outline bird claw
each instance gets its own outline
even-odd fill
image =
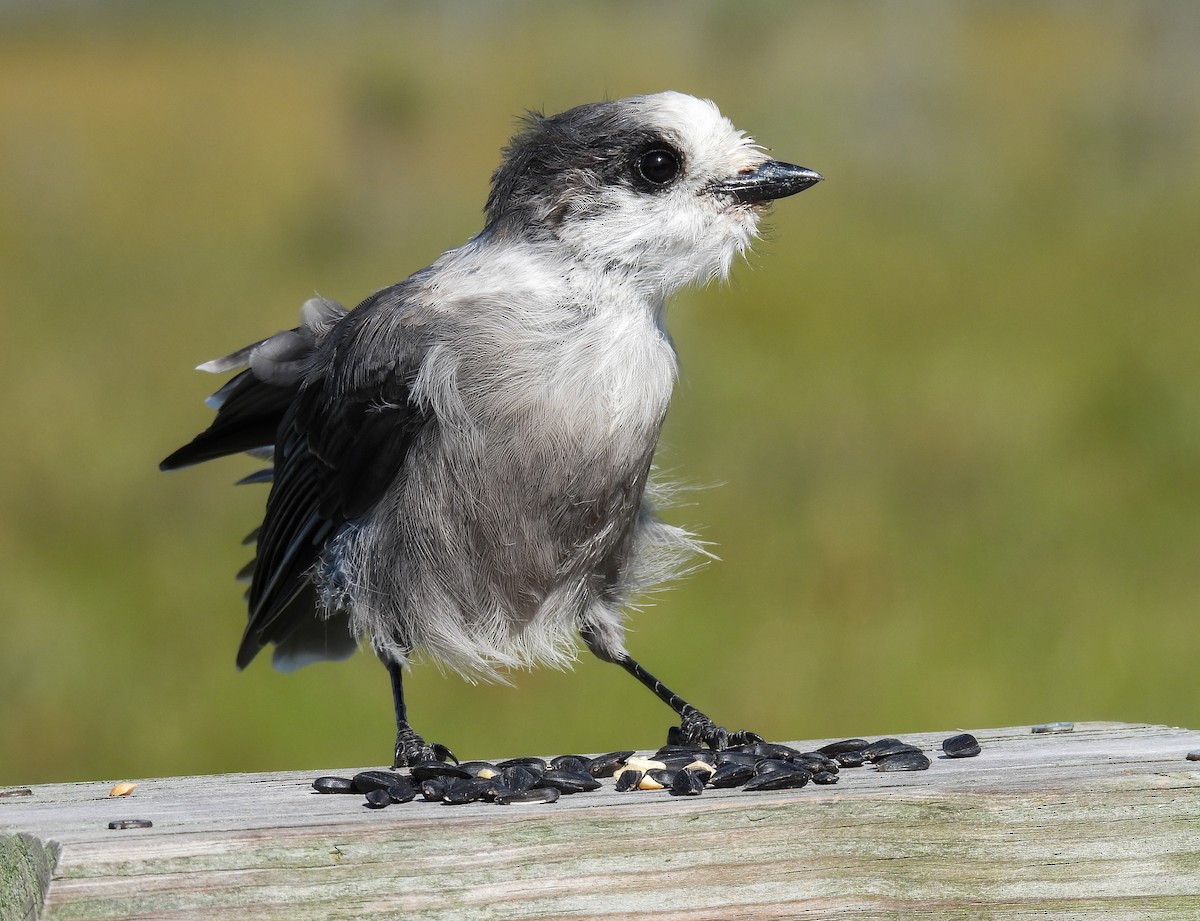
[[[731,732],[725,728],[716,724],[706,715],[692,707],[687,707],[681,715],[681,725],[673,727],[668,731],[668,744],[677,745],[704,745],[715,751],[721,751],[740,746],[764,741],[762,737],[756,733],[746,730]]]
[[[405,727],[398,731],[396,741],[393,768],[405,767],[421,761],[437,761],[459,763],[451,750],[446,746],[439,743],[428,743],[412,729]]]

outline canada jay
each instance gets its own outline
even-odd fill
[[[531,115],[494,172],[482,232],[400,283],[375,293],[352,311],[319,296],[303,304],[300,325],[199,367],[212,373],[243,369],[208,400],[218,414],[208,429],[161,463],[168,470],[243,451],[264,456],[272,465],[245,481],[272,483],[248,576],[249,621],[236,660],[242,668],[270,643],[275,667],[287,672],[314,661],[347,657],[366,637],[391,674],[397,725],[394,765],[454,757],[445,746],[427,743],[409,724],[402,689],[402,668],[419,649],[469,679],[499,679],[501,669],[572,661],[577,635],[599,658],[622,666],[680,715],[674,738],[719,748],[758,737],[746,732],[728,733],[649,674],[624,649],[624,609],[635,595],[669,576],[700,548],[691,534],[655,519],[648,478],[678,367],[664,323],[665,301],[682,286],[722,277],[755,237],[759,217],[771,201],[800,192],[822,179],[812,170],[772,160],[708,101],[666,92],[580,106],[551,117]]]

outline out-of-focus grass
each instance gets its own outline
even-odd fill
[[[244,616],[233,577],[264,494],[228,485],[253,466],[236,460],[163,477],[154,463],[208,421],[200,400],[216,383],[188,367],[289,324],[312,290],[353,303],[475,232],[489,175],[520,111],[671,87],[710,97],[780,156],[822,170],[829,182],[778,207],[771,234],[731,286],[682,296],[671,317],[684,368],[661,459],[687,481],[704,484],[672,517],[700,527],[722,558],[633,618],[630,649],[655,672],[723,720],[784,738],[1097,717],[1197,724],[1193,685],[1200,634],[1200,169],[1200,17],[1186,4],[460,4],[275,6],[266,12],[138,4],[0,10],[0,358],[6,402],[0,469],[0,783],[381,762],[390,744],[390,705],[383,671],[367,656],[282,677],[260,662],[239,676],[231,664]],[[474,688],[420,665],[409,682],[417,725],[465,756],[655,745],[670,715],[618,670],[584,658],[574,674],[518,674],[516,688]]]

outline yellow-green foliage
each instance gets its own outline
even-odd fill
[[[779,156],[823,171],[828,182],[778,207],[770,236],[729,288],[685,295],[671,317],[684,368],[661,461],[701,488],[673,516],[713,540],[721,558],[634,618],[630,649],[654,672],[722,721],[783,739],[1095,718],[1200,724],[1195,679],[1200,633],[1200,23],[1193,3],[475,3],[410,4],[10,4],[0,14],[0,354],[4,401],[0,477],[0,783],[380,763],[389,754],[391,718],[385,673],[369,656],[282,677],[260,661],[239,676],[232,659],[245,617],[233,576],[266,493],[228,485],[254,467],[236,459],[165,477],[155,463],[209,420],[201,399],[219,383],[188,368],[290,324],[312,291],[351,303],[418,268],[478,229],[489,175],[520,111],[669,88],[711,97]],[[518,674],[516,688],[474,688],[420,665],[409,682],[416,726],[466,757],[656,745],[671,714],[617,669],[584,658],[574,674]]]

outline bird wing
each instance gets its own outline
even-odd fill
[[[237,656],[238,667],[245,667],[265,644],[277,645],[277,664],[349,655],[355,644],[347,631],[313,629],[317,603],[311,575],[325,547],[343,525],[368,511],[382,497],[399,472],[415,435],[428,421],[428,414],[410,400],[410,386],[422,353],[420,325],[403,319],[407,311],[404,284],[375,293],[351,313],[329,300],[305,304],[312,323],[282,333],[200,367],[223,372],[250,363],[208,400],[218,413],[209,428],[163,461],[160,468],[169,470],[244,451],[260,454],[268,450],[274,466],[245,480],[271,483],[264,519],[254,538],[258,549],[250,567],[249,620]]]
[[[411,400],[411,386],[422,353],[420,325],[405,321],[404,285],[379,291],[344,318],[321,344],[314,368],[305,376],[280,421],[275,443],[273,483],[258,541],[258,551],[249,593],[249,622],[238,653],[238,666],[245,667],[266,643],[285,644],[315,615],[312,575],[326,545],[346,523],[368,512],[383,496],[399,474],[416,435],[429,421],[429,414]],[[292,649],[288,657],[319,655],[319,650]]]

